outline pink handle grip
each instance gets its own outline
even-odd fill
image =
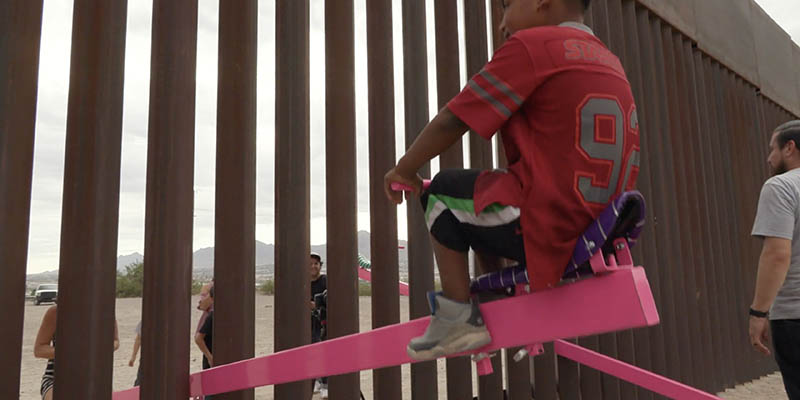
[[[391,185],[391,189],[395,191],[413,191],[413,187],[397,182],[393,182]],[[425,179],[427,180],[423,180],[422,186],[422,190],[426,190],[430,185],[432,181]]]

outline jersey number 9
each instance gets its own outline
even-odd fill
[[[640,167],[640,151],[635,146],[628,153],[624,155],[625,129],[634,135],[639,135],[639,125],[636,110],[634,106],[625,116],[619,102],[615,98],[597,97],[591,97],[582,103],[580,110],[580,133],[578,137],[578,147],[586,158],[593,162],[608,165],[610,170],[608,177],[604,179],[596,174],[578,170],[575,174],[576,189],[581,193],[585,202],[592,203],[607,204],[617,192],[618,186],[621,192],[626,189],[634,167]],[[620,174],[624,173],[621,186],[619,186]],[[605,128],[610,128],[611,132],[600,132]],[[623,171],[623,160],[625,163]]]

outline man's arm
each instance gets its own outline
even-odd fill
[[[790,266],[791,254],[791,240],[780,238],[768,237],[764,239],[762,251],[760,256],[756,284],[754,299],[751,307],[755,310],[762,311],[767,311],[772,304],[779,290],[783,284]]]
[[[762,250],[760,256],[754,298],[751,306],[753,310],[764,312],[768,311],[783,284],[790,266],[791,254],[791,240],[774,237],[765,237]],[[751,316],[749,320],[749,332],[751,343],[757,350],[769,356],[770,351],[764,344],[768,342],[767,327],[767,318]]]
[[[213,366],[213,357],[211,352],[206,345],[204,339],[206,334],[202,333],[197,333],[195,336],[195,342],[201,351],[206,357],[209,363],[209,365]]]
[[[402,202],[402,193],[393,191],[391,187],[392,182],[396,182],[413,187],[416,194],[421,191],[421,180],[416,173],[420,168],[434,157],[442,153],[452,145],[467,131],[468,127],[445,106],[433,120],[428,123],[406,153],[398,162],[397,166],[388,172],[385,176],[384,188],[387,195],[391,200],[398,204]]]

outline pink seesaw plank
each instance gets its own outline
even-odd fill
[[[564,357],[627,381],[639,386],[670,398],[685,400],[721,400],[718,397],[639,368],[562,340],[558,340],[554,342],[555,352]]]
[[[657,324],[659,320],[643,267],[636,267],[562,286],[557,288],[509,298],[481,305],[481,310],[493,340],[489,345],[474,352],[491,352],[503,348],[548,342],[565,337],[577,337]],[[190,392],[192,396],[209,395],[257,387],[397,365],[414,362],[406,354],[405,346],[410,339],[423,333],[430,319],[426,317],[405,323],[347,336],[213,368],[192,374],[190,380]],[[115,393],[114,400],[138,399],[138,390]]]
[[[358,268],[358,272],[359,278],[367,282],[371,282],[371,271],[363,268]],[[399,282],[399,294],[403,296],[409,296],[409,287],[407,283],[403,282]]]
[[[639,267],[567,285],[557,288],[493,302],[481,306],[482,313],[493,338],[493,343],[475,352],[490,352],[502,348],[547,342],[566,337],[576,337],[658,324],[658,315],[651,312],[655,308],[644,270]],[[348,336],[214,368],[193,374],[190,380],[190,392],[192,396],[215,394],[243,389],[397,365],[414,362],[406,354],[405,345],[410,339],[423,333],[429,321],[428,317]]]

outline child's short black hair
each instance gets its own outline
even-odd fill
[[[209,296],[212,298],[214,298],[214,286],[212,286],[214,285],[210,286],[209,291]]]

